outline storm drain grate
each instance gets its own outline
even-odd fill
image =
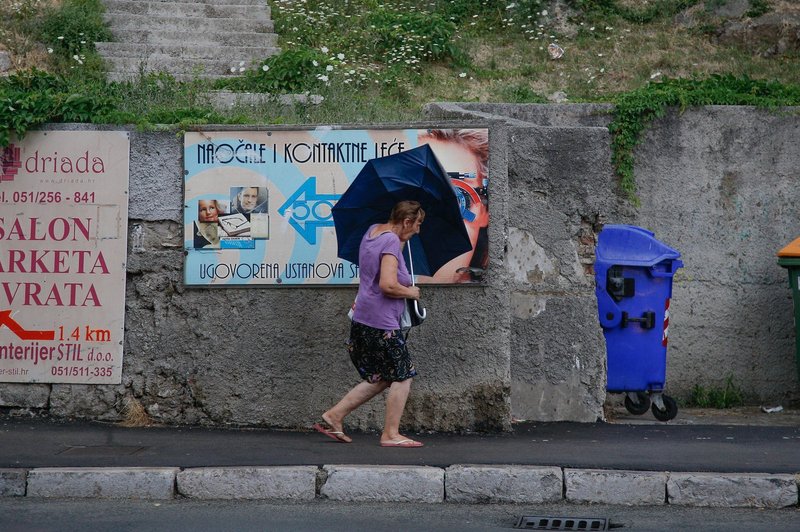
[[[609,529],[609,520],[605,518],[586,518],[564,517],[542,516],[521,516],[514,528],[532,530],[553,530],[576,531],[600,531]]]

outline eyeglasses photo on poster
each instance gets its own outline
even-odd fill
[[[410,242],[418,283],[467,284],[483,282],[488,265],[488,243],[490,180],[488,175],[489,135],[487,128],[366,130],[320,128],[307,130],[186,132],[184,144],[185,178],[184,218],[185,284],[199,286],[280,285],[349,285],[358,283],[358,266],[337,256],[337,240],[332,208],[368,163],[428,144],[451,184],[471,248],[433,271],[427,266],[425,250],[415,236]]]

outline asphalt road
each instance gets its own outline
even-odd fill
[[[495,504],[487,505],[389,503],[348,503],[337,501],[317,501],[302,503],[285,503],[250,501],[202,501],[180,500],[158,502],[127,500],[50,500],[21,498],[0,500],[0,528],[5,532],[52,532],[75,531],[109,532],[148,531],[192,532],[201,531],[301,531],[352,532],[358,530],[414,530],[456,532],[499,530],[511,531],[522,516],[564,517],[602,519],[620,531],[659,531],[692,530],[738,532],[750,532],[754,530],[797,531],[800,512],[797,508],[777,510],[714,508],[687,508],[664,506],[632,507],[564,504],[552,505]]]

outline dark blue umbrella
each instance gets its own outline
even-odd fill
[[[397,202],[405,200],[419,201],[426,213],[419,235],[411,239],[414,257],[414,269],[416,274],[431,275],[450,260],[472,249],[459,206],[455,190],[447,174],[428,144],[410,150],[368,161],[332,209],[338,245],[338,256],[358,265],[359,246],[363,236],[372,224],[387,222],[392,209]]]

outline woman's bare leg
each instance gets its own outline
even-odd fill
[[[326,412],[322,414],[322,418],[334,431],[343,432],[343,421],[345,417],[357,408],[371,399],[386,389],[390,383],[383,381],[372,383],[366,381],[362,381],[348,392],[338,403]],[[352,440],[345,435],[341,435],[341,439],[348,442]]]
[[[381,438],[381,442],[395,441],[406,438],[399,433],[399,427],[410,390],[412,378],[403,381],[391,383],[386,399],[386,411],[384,429]]]

